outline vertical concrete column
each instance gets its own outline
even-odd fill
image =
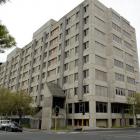
[[[61,51],[61,56],[60,60],[61,58],[60,65],[60,78],[59,85],[62,89],[63,87],[63,82],[64,68],[64,62],[65,58],[64,54],[65,50],[65,36],[66,22],[66,17],[63,18],[62,32],[62,38]]]
[[[112,123],[111,110],[111,104],[112,103],[108,102],[108,128],[111,128],[112,127]]]
[[[89,127],[92,128],[96,128],[96,101],[92,99],[89,101],[89,107],[90,111],[89,109],[90,114],[88,115],[90,115],[89,122]]]
[[[74,103],[72,103],[72,127],[74,127],[74,119],[75,107]]]
[[[16,85],[16,91],[18,91],[19,87],[18,83],[19,85],[19,79],[21,68],[21,63],[22,55],[22,51],[21,49],[19,56],[20,57],[18,61],[17,76]],[[29,90],[28,91],[29,93]]]
[[[41,54],[42,54],[41,57],[42,55],[41,60],[40,67],[39,80],[39,84],[38,97],[38,104],[40,107],[40,99],[41,91],[42,77],[43,66],[44,54],[45,47],[46,41],[46,33],[43,33],[43,42]]]
[[[83,99],[83,4],[81,4],[80,7],[79,22],[80,20],[79,29],[79,44],[78,59],[78,65],[79,63],[78,68],[78,99],[81,100]]]
[[[29,79],[29,88],[28,86],[29,90],[29,94],[30,93],[31,85],[31,81],[33,68],[33,63],[34,55],[34,51],[36,44],[36,40],[33,40],[32,45],[32,49],[31,53],[32,51],[31,62],[30,72]]]

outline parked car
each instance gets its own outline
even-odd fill
[[[14,122],[11,122],[10,125],[9,124],[6,128],[6,131],[13,132],[22,132],[23,130],[22,125],[21,127],[18,123]]]
[[[11,121],[9,120],[0,120],[0,130],[5,130],[6,127],[10,125]]]

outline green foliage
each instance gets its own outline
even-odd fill
[[[0,25],[0,48],[10,48],[14,46],[16,46],[16,44],[15,40],[9,33],[6,27],[7,26],[5,26],[1,24]]]
[[[132,106],[130,106],[129,113],[132,114],[134,113],[135,115],[140,114],[140,93],[137,93],[133,96],[135,97],[128,97],[127,99],[128,103]]]
[[[6,3],[6,2],[10,0],[0,0],[0,4]]]
[[[33,101],[31,96],[30,96],[26,93],[22,91],[15,92],[11,92],[10,90],[4,88],[0,88],[0,115],[19,115],[19,116],[21,119],[22,115],[30,115],[32,113],[32,109],[31,105],[32,101]]]

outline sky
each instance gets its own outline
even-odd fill
[[[58,20],[74,8],[84,0],[10,0],[10,2],[5,3],[7,4],[0,5],[0,20],[2,24],[6,25],[11,35],[15,37],[17,43],[17,47],[21,48],[28,44],[32,39],[32,36],[35,31],[50,19]],[[116,11],[122,16],[127,19],[136,30],[137,39],[137,43],[139,56],[140,59],[140,6],[140,0],[100,0],[98,1],[102,2],[105,6],[113,8]],[[6,50],[6,53],[2,54],[0,54],[0,62],[6,62],[6,58],[7,54],[12,50]]]

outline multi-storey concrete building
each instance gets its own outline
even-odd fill
[[[8,87],[13,90],[17,90],[21,89],[27,91],[34,99],[34,106],[40,107],[40,111],[36,116],[36,120],[42,123],[41,129],[49,129],[54,126],[56,116],[55,111],[57,106],[59,109],[59,113],[57,117],[58,126],[83,126],[88,128],[121,126],[133,124],[133,117],[127,114],[127,97],[132,96],[137,92],[138,92],[136,83],[139,79],[139,75],[138,58],[136,40],[135,29],[131,26],[129,22],[112,9],[106,7],[97,0],[86,0],[79,5],[63,17],[58,21],[50,20],[33,34],[33,40],[28,45],[21,49],[14,50],[7,58],[7,62],[1,65],[0,66],[0,86]]]

